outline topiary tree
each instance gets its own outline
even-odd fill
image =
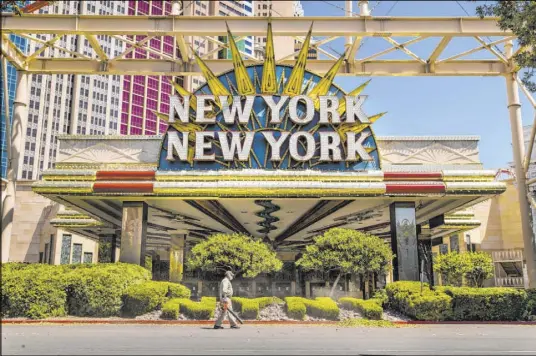
[[[457,285],[461,284],[462,277],[468,269],[468,259],[461,254],[456,251],[444,254],[437,255],[433,263],[433,267],[436,272],[441,274],[442,278],[443,285]]]
[[[493,262],[492,257],[488,254],[484,252],[469,252],[462,255],[468,260],[465,273],[465,276],[470,286],[477,287],[482,287],[485,280],[493,276]]]
[[[347,229],[335,228],[326,231],[324,235],[316,237],[313,244],[306,247],[306,250],[296,264],[307,270],[339,271],[336,280],[330,292],[330,297],[332,297],[336,286],[339,281],[341,276],[350,273],[359,274],[366,283],[370,280],[374,273],[385,273],[393,258],[391,248],[379,237],[363,232]]]
[[[252,278],[261,273],[276,272],[282,268],[282,263],[277,257],[275,252],[266,244],[260,241],[253,240],[251,237],[239,234],[216,234],[211,236],[206,240],[195,245],[192,249],[188,258],[187,265],[190,269],[199,269],[223,274],[226,271],[230,270],[236,275],[242,274],[243,276]]]

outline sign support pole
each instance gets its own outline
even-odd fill
[[[513,71],[515,64],[513,61],[513,44],[511,40],[505,44],[506,55],[509,61],[510,71],[506,76],[506,82],[509,112],[512,137],[512,142],[515,168],[517,188],[521,218],[522,231],[524,244],[524,250],[529,281],[529,288],[536,288],[536,245],[531,226],[530,208],[527,193],[526,173],[523,164],[525,153],[521,114],[521,106],[519,98],[519,90],[516,78],[517,73]]]

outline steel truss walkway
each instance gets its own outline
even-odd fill
[[[422,75],[459,76],[499,76],[510,72],[507,58],[492,47],[515,39],[512,33],[500,30],[494,18],[481,19],[468,17],[445,18],[341,17],[302,17],[280,18],[153,16],[42,15],[8,16],[2,15],[2,52],[16,68],[30,73],[51,74],[169,75],[184,76],[202,75],[195,62],[190,47],[186,40],[186,36],[197,36],[217,45],[217,49],[227,48],[227,44],[218,41],[217,36],[227,36],[226,23],[235,36],[265,36],[268,22],[272,22],[273,36],[291,36],[302,41],[312,25],[312,35],[326,37],[310,44],[330,59],[308,60],[307,69],[321,74],[326,72],[339,57],[324,48],[326,44],[341,37],[347,38],[347,63],[339,71],[339,75],[372,76],[418,76]],[[57,45],[65,35],[81,35],[86,37],[96,53],[96,59]],[[160,36],[174,36],[180,52],[179,58],[164,54],[144,46],[151,38]],[[473,37],[479,42],[480,46],[444,59],[438,59],[446,47],[456,37]],[[390,44],[390,48],[364,58],[357,58],[360,44],[366,37],[380,37]],[[95,37],[101,35],[107,35],[126,42],[128,49],[114,58],[108,57]],[[35,41],[41,41],[44,45],[35,52],[25,56],[20,52],[9,38],[9,34],[16,34]],[[430,37],[440,38],[439,44],[427,57],[419,57],[407,47]],[[232,68],[232,60],[206,58],[207,62],[215,74]],[[152,59],[124,58],[135,48],[143,48],[154,55]],[[383,60],[377,58],[397,50],[404,52],[409,59],[403,60]],[[492,52],[496,59],[463,59],[482,50]],[[57,49],[65,53],[65,57],[43,56],[44,52],[48,47]],[[279,60],[278,64],[293,64],[297,52]],[[52,40],[46,41],[35,38],[35,34],[53,34]],[[246,65],[260,62],[257,58],[244,54]],[[392,37],[414,37],[404,42],[399,42]],[[501,37],[491,42],[481,39],[488,36]],[[134,35],[145,36],[141,41],[133,41]]]

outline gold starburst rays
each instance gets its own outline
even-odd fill
[[[346,53],[340,57],[316,84],[312,76],[304,83],[306,76],[306,68],[313,27],[312,23],[298,55],[294,66],[289,74],[283,70],[278,77],[278,67],[275,60],[274,41],[271,22],[268,23],[264,61],[262,65],[262,79],[258,75],[257,70],[253,69],[253,76],[249,73],[233,36],[227,24],[228,45],[231,55],[234,71],[235,82],[227,75],[216,76],[209,67],[197,53],[192,49],[196,61],[205,79],[211,94],[215,96],[216,104],[220,110],[222,106],[218,96],[228,96],[231,103],[233,95],[247,96],[252,95],[286,95],[290,96],[303,95],[309,96],[313,101],[315,109],[319,110],[319,96],[329,95],[335,77],[346,59]],[[342,143],[346,137],[346,132],[358,133],[364,131],[386,113],[381,113],[369,117],[365,122],[345,123],[338,125],[330,125],[332,129],[340,134]],[[178,95],[182,97],[190,95],[190,106],[193,117],[197,108],[197,97],[176,83],[171,82]],[[176,130],[184,132],[196,132],[205,130],[208,125],[200,125],[192,123],[186,124],[176,122],[171,124]],[[350,92],[347,96],[358,96],[370,82],[369,79]],[[255,112],[252,112],[252,130],[263,130],[262,126]],[[338,114],[343,118],[346,110],[346,104],[344,100],[339,100]],[[168,114],[155,112],[158,118],[168,121]],[[192,151],[188,150],[189,162],[193,166],[193,146]],[[283,120],[282,126],[274,129],[287,129],[287,120]],[[308,131],[312,134],[318,130],[320,126],[316,125]],[[243,163],[233,163],[238,167],[242,167]],[[225,132],[228,129],[220,125],[221,130]],[[309,162],[310,166],[315,166],[319,163]],[[247,128],[239,127],[240,131]],[[247,164],[251,165],[252,158]],[[227,162],[224,166],[230,166]],[[290,161],[287,166],[291,167]],[[258,162],[256,155],[254,159]]]

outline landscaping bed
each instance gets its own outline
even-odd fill
[[[219,311],[215,297],[204,297],[199,301],[191,301],[189,288],[177,283],[151,281],[149,272],[144,268],[130,264],[87,264],[54,266],[42,264],[23,264],[10,263],[2,265],[2,291],[1,302],[3,320],[125,320],[154,321],[158,320],[213,321],[218,317]],[[233,310],[245,320],[284,322],[301,321],[332,322],[363,319],[370,320],[407,321],[527,321],[536,319],[536,291],[507,288],[431,287],[419,283],[403,281],[388,284],[386,290],[376,293],[372,299],[366,300],[344,297],[337,301],[326,297],[311,299],[299,297],[287,297],[283,300],[275,297],[245,298],[238,297],[232,298]]]

